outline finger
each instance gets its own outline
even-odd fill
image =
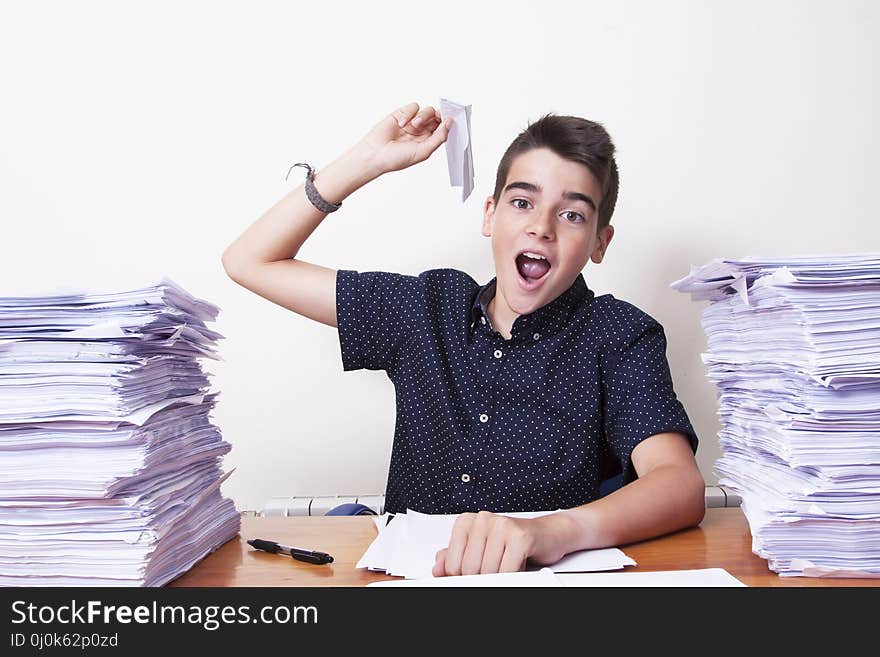
[[[503,535],[499,532],[492,532],[487,539],[479,574],[485,574],[498,573],[505,549],[505,544]]]
[[[461,572],[464,575],[478,574],[480,571],[486,545],[487,539],[496,520],[495,516],[487,511],[481,511],[473,518],[467,538],[467,542],[462,559]]]
[[[430,121],[434,119],[435,113],[435,108],[428,106],[419,111],[412,121],[412,125],[415,127],[423,127]]]
[[[426,116],[418,115],[403,129],[414,136],[421,136],[433,133],[440,123],[435,119],[433,115]]]
[[[432,569],[432,575],[435,577],[442,577],[446,575],[446,567],[445,563],[447,548],[443,548],[436,553],[435,563]]]
[[[400,127],[406,126],[417,114],[419,110],[419,105],[415,102],[411,102],[399,108],[392,113],[392,115]]]
[[[417,160],[422,161],[426,159],[442,144],[447,140],[453,120],[448,118],[435,128],[432,134],[426,139],[418,144],[417,149]]]
[[[462,558],[467,544],[469,531],[475,514],[469,513],[464,513],[459,516],[454,523],[445,559],[445,570],[447,575],[460,575]]]
[[[486,544],[486,535],[476,527],[472,529],[467,538],[467,542],[462,559],[461,566],[461,575],[471,575],[480,573],[483,556]]]
[[[503,556],[501,560],[498,572],[516,572],[524,569],[527,557],[526,553],[522,546],[516,542],[509,542],[505,544]]]
[[[423,138],[432,134],[438,125],[433,114],[425,114],[420,112],[402,129],[408,134],[414,137]]]

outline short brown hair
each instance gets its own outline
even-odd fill
[[[615,147],[606,129],[601,124],[579,117],[548,114],[531,124],[514,139],[504,154],[498,167],[493,197],[497,206],[512,163],[516,156],[536,148],[548,148],[562,158],[585,165],[601,185],[602,196],[598,209],[597,231],[609,224],[616,204],[619,182],[618,170],[614,157]]]

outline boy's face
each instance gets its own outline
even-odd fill
[[[590,259],[600,264],[615,230],[610,225],[597,232],[598,206],[602,199],[600,184],[586,166],[562,158],[547,148],[538,148],[518,155],[512,163],[498,205],[491,196],[485,201],[482,234],[491,238],[497,281],[495,302],[502,305],[500,309],[518,315],[528,314],[549,303],[569,288]],[[529,258],[524,252],[544,256],[545,260]]]

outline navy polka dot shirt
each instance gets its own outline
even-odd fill
[[[624,484],[637,478],[629,456],[639,441],[661,432],[685,434],[695,452],[698,440],[684,409],[675,394],[665,353],[666,345],[663,327],[643,311],[608,294],[596,298],[580,274],[568,291],[531,314],[516,317],[508,341],[492,328],[486,309],[494,294],[496,279],[481,287],[468,274],[452,269],[436,269],[414,276],[383,272],[338,271],[336,283],[337,318],[343,369],[385,370],[396,389],[396,424],[385,499],[387,512],[457,513],[484,510],[499,512],[553,510],[577,506],[597,499],[602,478],[622,471]]]

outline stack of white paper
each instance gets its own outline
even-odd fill
[[[405,514],[385,515],[375,519],[379,533],[357,564],[357,568],[365,568],[411,579],[431,577],[436,555],[439,550],[448,546],[451,534],[457,515],[425,514],[408,509]],[[583,572],[621,569],[628,565],[637,565],[634,561],[617,548],[575,551],[549,567],[552,572]],[[498,514],[518,518],[533,518],[553,512],[523,512]]]
[[[754,552],[769,560],[769,567],[782,575],[851,576],[880,577],[880,254],[715,260],[672,284],[672,288],[691,293],[693,299],[712,301],[701,314],[709,348],[702,358],[718,391],[719,414],[724,426],[718,437],[723,454],[716,464],[721,483],[739,493],[752,531]]]
[[[215,343],[222,337],[204,324],[215,319],[220,308],[193,297],[166,278],[154,286],[108,294],[82,293],[35,297],[0,297],[0,496],[0,585],[28,586],[161,585],[188,570],[193,564],[238,533],[240,520],[232,501],[220,496],[221,458],[231,448],[208,418],[218,395],[208,394],[209,382],[197,359],[204,356],[216,359]]]

